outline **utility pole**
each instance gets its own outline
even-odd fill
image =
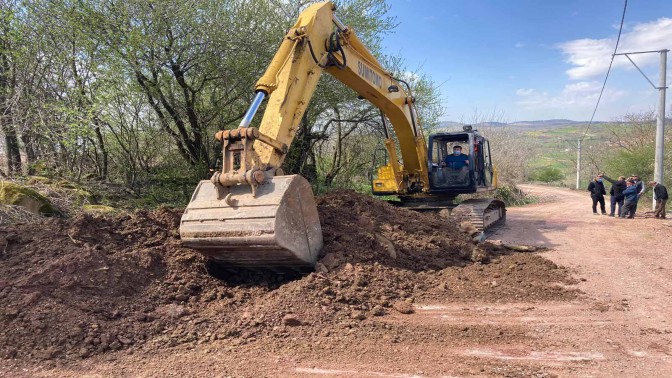
[[[624,53],[614,54],[614,56],[619,55],[624,55],[635,67],[653,87],[659,91],[659,99],[657,120],[654,171],[654,180],[658,183],[663,183],[664,177],[664,138],[665,116],[666,80],[666,72],[667,52],[670,50],[664,49],[656,51],[645,51]],[[660,53],[659,87],[656,87],[652,82],[634,62],[629,56],[635,54],[646,54],[649,53]],[[655,210],[656,203],[655,198],[652,205]]]
[[[666,70],[667,54],[668,50],[661,50],[660,53],[659,89],[659,100],[656,133],[655,159],[654,176],[654,180],[658,183],[662,184],[664,179],[664,166],[663,162],[664,158],[664,142],[666,91]],[[656,201],[654,198],[653,207],[655,211]]]
[[[581,165],[581,144],[582,140],[578,138],[578,150],[577,163],[576,184],[576,188],[577,190],[581,189],[580,179]]]

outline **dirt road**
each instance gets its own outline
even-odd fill
[[[523,256],[495,260],[490,264],[467,267],[450,277],[446,290],[455,292],[459,300],[429,300],[418,297],[413,314],[389,313],[352,329],[349,319],[337,319],[342,326],[338,332],[315,330],[300,335],[292,334],[271,343],[251,338],[242,343],[225,340],[203,343],[192,343],[148,352],[141,349],[108,353],[66,363],[49,360],[31,364],[21,360],[4,360],[0,367],[0,376],[25,377],[81,376],[92,377],[124,376],[159,377],[263,376],[338,377],[612,377],[616,376],[635,377],[672,376],[672,228],[657,219],[639,217],[631,221],[591,215],[589,197],[584,193],[555,188],[524,186],[524,190],[544,198],[541,203],[508,210],[508,224],[495,232],[491,239],[499,239],[506,243],[540,245],[550,249],[542,254],[558,265],[568,267],[578,283],[566,288],[582,290],[582,294],[535,297],[533,283],[518,279],[519,293],[507,289],[500,270],[487,270],[494,264],[509,264],[509,270],[541,269]],[[470,284],[489,287],[490,295],[460,293],[461,281],[469,281],[470,271],[488,279]]]
[[[558,359],[548,358],[544,365],[557,367],[560,376],[672,376],[672,231],[671,222],[654,219],[645,213],[632,220],[590,215],[590,199],[585,193],[553,188],[523,186],[524,190],[548,198],[551,202],[511,209],[508,225],[495,235],[503,240],[548,246],[553,249],[544,255],[558,264],[571,268],[582,282],[577,286],[586,294],[586,298],[567,306],[546,309],[537,320],[535,314],[526,326],[533,327],[538,320],[543,325],[541,335],[554,346]],[[576,361],[569,361],[568,356],[574,356]],[[639,207],[642,213],[648,209]],[[496,358],[507,357],[499,354]]]

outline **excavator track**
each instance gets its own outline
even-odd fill
[[[504,202],[494,199],[488,198],[490,199],[469,199],[462,202],[452,210],[452,214],[458,215],[466,218],[480,231],[484,232],[492,228],[497,225],[504,223],[506,218],[506,210]]]
[[[392,205],[411,209],[415,211],[426,212],[437,212],[443,209],[449,209],[451,216],[459,218],[463,221],[470,221],[478,231],[484,232],[496,226],[504,223],[506,218],[506,210],[504,202],[499,200],[490,198],[482,199],[468,199],[463,201],[459,204],[455,204],[452,199],[447,200],[439,199],[414,198],[409,196],[407,197],[401,197],[402,201],[387,201]]]

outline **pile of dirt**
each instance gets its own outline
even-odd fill
[[[456,265],[465,265],[470,258],[474,247],[469,237],[458,229],[455,223],[440,217],[435,214],[422,213],[402,208],[396,208],[382,201],[346,190],[332,192],[318,199],[318,207],[322,222],[325,244],[322,253],[321,263],[330,270],[348,263],[377,263],[390,267],[414,271],[435,270]]]
[[[287,338],[340,335],[355,337],[358,332],[390,332],[390,327],[375,320],[392,312],[405,314],[413,313],[413,301],[442,297],[456,300],[492,298],[499,300],[532,300],[570,298],[576,294],[557,284],[571,283],[565,270],[534,254],[512,254],[494,245],[477,246],[451,222],[436,216],[393,207],[384,202],[349,191],[337,191],[318,199],[325,244],[316,272],[293,280],[267,272],[228,274],[224,280],[208,274],[208,264],[201,255],[180,246],[178,231],[181,210],[165,209],[122,215],[81,215],[71,219],[49,219],[42,222],[0,226],[0,358],[72,359],[118,350],[152,350],[184,344],[200,344],[223,340],[232,346],[262,340],[267,345],[284,345]]]

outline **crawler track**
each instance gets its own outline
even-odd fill
[[[494,199],[470,199],[464,201],[452,210],[468,217],[472,224],[480,231],[485,231],[505,222],[506,218],[506,210],[505,205],[502,201]]]

